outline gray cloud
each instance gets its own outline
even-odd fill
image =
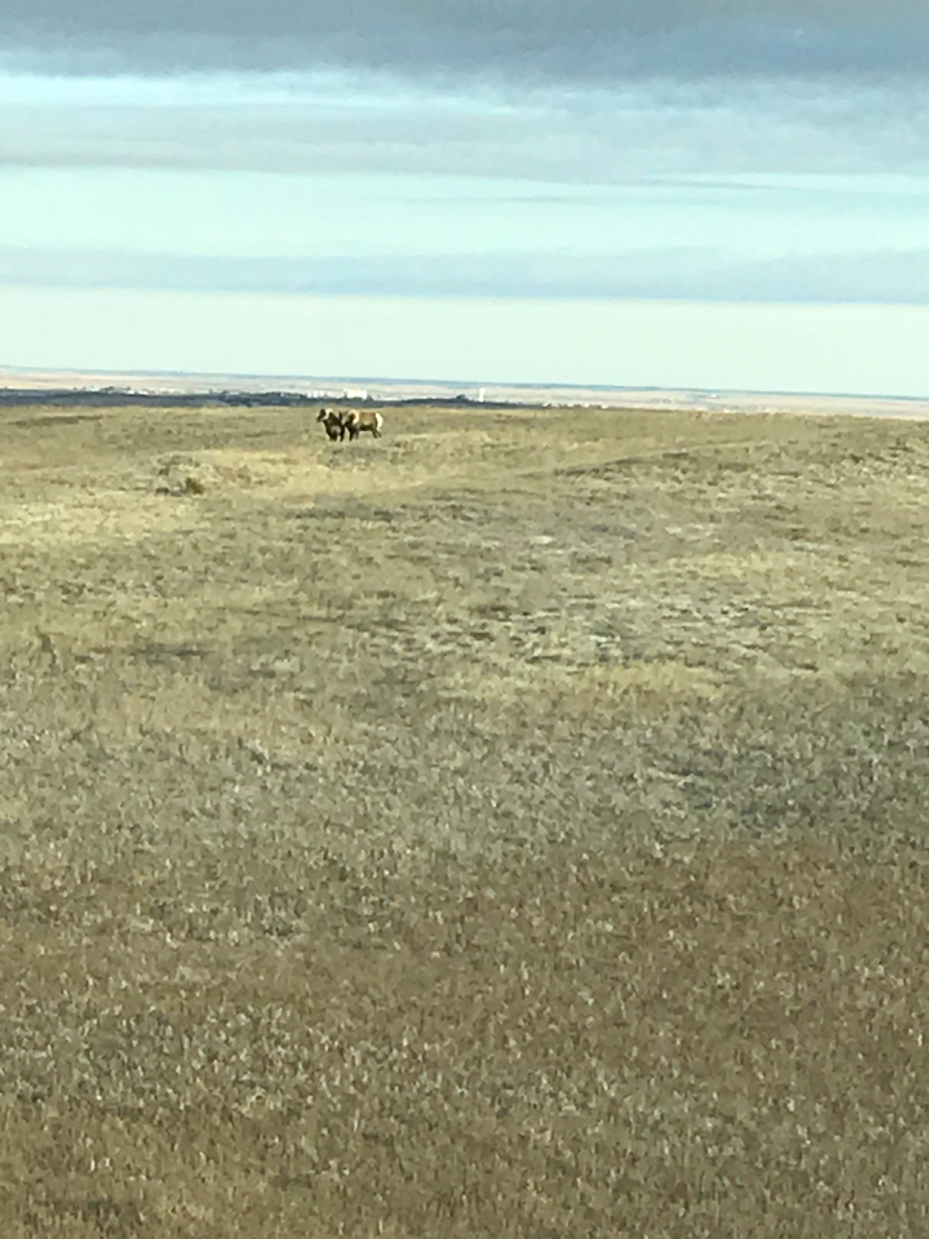
[[[609,84],[643,74],[687,78],[711,75],[865,76],[924,73],[929,49],[929,17],[920,0],[766,0],[548,0],[158,0],[42,0],[4,0],[0,14],[0,44],[65,68],[110,71],[128,67],[153,71],[231,67],[245,68],[306,67],[322,64],[375,67],[404,73],[485,75],[502,80],[554,80]]]
[[[719,252],[696,249],[663,249],[627,255],[556,255],[545,253],[515,253],[491,256],[445,255],[307,259],[158,256],[107,252],[27,250],[0,247],[0,284],[88,288],[132,288],[290,294],[658,299],[708,301],[860,302],[929,304],[929,250],[793,256],[769,261],[740,261]]]
[[[348,107],[337,89],[310,102],[212,102],[183,105],[92,104],[5,104],[0,125],[0,165],[211,168],[308,174],[343,171],[452,173],[581,183],[640,183],[652,176],[744,172],[924,171],[929,168],[929,99],[916,85],[840,87],[825,92],[800,83],[694,86],[640,83],[620,91],[531,91],[504,107],[493,95],[456,99],[429,92],[408,99],[375,97]]]

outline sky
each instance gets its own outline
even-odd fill
[[[921,0],[652,0],[315,0],[0,0],[0,366],[210,372],[929,395],[929,10]]]

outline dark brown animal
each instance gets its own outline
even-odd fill
[[[336,410],[332,409],[322,408],[316,420],[323,425],[328,437],[332,441],[344,439],[345,433],[342,414]]]

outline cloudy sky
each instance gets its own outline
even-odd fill
[[[0,0],[0,365],[771,389],[929,394],[929,9],[919,0],[573,0],[84,0]]]

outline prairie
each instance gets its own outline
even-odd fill
[[[383,439],[329,444],[310,409],[60,410],[42,405],[0,410],[0,1198],[7,1237],[528,1237],[900,1236],[923,1233],[929,1208],[929,852],[925,805],[929,778],[929,422],[616,410],[386,409]]]

